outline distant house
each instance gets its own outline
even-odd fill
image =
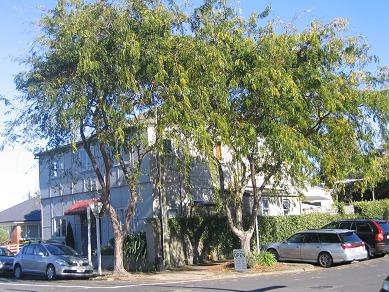
[[[19,243],[20,240],[41,239],[41,206],[39,198],[31,198],[21,203],[0,212],[0,227],[4,229],[9,232],[11,239],[13,243]]]

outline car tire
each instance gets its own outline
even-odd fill
[[[16,265],[15,266],[14,271],[14,275],[16,279],[21,279],[23,278],[23,274],[21,266],[18,264]]]
[[[365,248],[367,252],[367,256],[366,260],[368,260],[374,257],[373,253],[371,252],[371,248],[367,245],[365,245]]]
[[[46,272],[46,280],[51,281],[56,279],[56,274],[55,267],[51,264],[50,263],[47,267]]]
[[[333,259],[331,255],[327,252],[323,252],[318,255],[318,264],[322,267],[327,268],[331,267],[333,263]]]
[[[277,251],[274,249],[272,248],[265,251],[273,255],[276,261],[279,261],[279,255]]]

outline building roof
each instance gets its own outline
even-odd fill
[[[41,221],[41,211],[40,200],[37,198],[32,198],[12,207],[0,212],[0,223],[22,222]]]

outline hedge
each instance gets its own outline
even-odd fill
[[[389,199],[385,199],[383,200],[367,201],[363,201],[354,203],[355,208],[355,212],[357,213],[359,217],[365,218],[376,219],[382,219],[389,220]]]
[[[389,220],[389,199],[381,200],[361,202],[354,203],[356,215],[347,215],[341,214],[337,215],[333,215],[325,213],[318,213],[298,215],[278,216],[258,216],[260,246],[273,242],[279,242],[300,231],[310,229],[318,229],[334,220],[350,218],[372,218]],[[200,262],[206,258],[209,253],[214,252],[220,256],[228,258],[232,257],[232,250],[235,248],[240,248],[240,243],[237,237],[231,231],[228,225],[226,218],[221,216],[211,216],[207,217],[193,217],[187,218],[181,217],[169,219],[169,224],[172,232],[176,234],[179,238],[189,240],[194,250],[194,262]],[[253,251],[256,244],[256,236],[254,231],[251,242]]]
[[[201,262],[209,253],[214,252],[220,256],[228,258],[232,257],[232,250],[235,248],[240,248],[240,243],[237,237],[231,231],[225,217],[215,216],[197,217],[186,218],[182,217],[170,219],[169,223],[171,230],[180,238],[185,238],[189,240],[194,248],[194,252],[199,253],[194,255],[194,262]],[[260,244],[263,245],[272,242],[278,242],[283,240],[295,233],[303,230],[320,228],[334,220],[346,218],[346,216],[321,213],[296,215],[280,216],[263,216],[258,217],[260,240]],[[252,247],[256,246],[256,237],[254,232],[252,239]],[[197,248],[202,246],[204,247],[200,252]],[[348,214],[347,218],[351,217]]]

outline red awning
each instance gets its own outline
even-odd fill
[[[73,215],[80,214],[86,212],[87,208],[88,208],[90,203],[95,202],[100,200],[98,199],[90,199],[88,200],[81,200],[76,202],[69,207],[64,213],[66,215]]]

